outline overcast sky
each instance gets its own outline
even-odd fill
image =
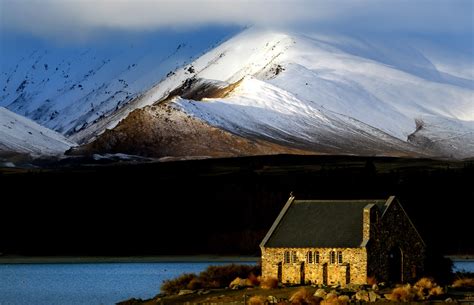
[[[150,31],[160,29],[187,29],[211,24],[230,25],[256,25],[270,27],[300,27],[327,28],[337,30],[369,31],[376,32],[406,31],[433,34],[472,34],[474,25],[473,16],[474,0],[285,0],[125,0],[0,0],[1,22],[1,31],[32,34],[38,37],[50,39],[61,39],[97,37],[98,34],[113,31]]]

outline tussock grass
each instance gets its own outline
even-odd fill
[[[304,288],[301,288],[292,295],[289,300],[292,305],[319,305],[320,303],[320,299],[314,296],[313,295],[310,291]]]
[[[262,277],[260,280],[260,288],[265,289],[274,289],[278,287],[278,279],[274,277]]]
[[[204,286],[202,282],[198,277],[191,279],[187,286],[187,289],[194,290],[200,289]]]
[[[390,294],[385,294],[386,299],[397,302],[409,302],[414,301],[417,295],[417,290],[412,287],[408,283],[408,285],[401,286],[394,288]]]
[[[416,282],[414,286],[416,288],[424,290],[424,289],[429,290],[434,287],[437,286],[433,279],[432,278],[424,277],[423,277]]]
[[[210,266],[198,275],[194,274],[184,274],[174,279],[164,281],[161,287],[161,291],[168,294],[175,294],[184,289],[196,290],[197,289],[202,289],[221,288],[228,287],[231,282],[237,278],[244,279],[249,286],[253,285],[250,278],[256,278],[255,274],[261,274],[261,267],[258,265],[246,265],[228,264],[230,265],[214,266]]]
[[[442,287],[438,286],[431,288],[429,292],[429,295],[434,296],[443,295],[444,293],[444,291]]]
[[[255,296],[251,296],[253,297],[249,298],[248,303],[250,305],[262,305],[266,304],[266,300],[268,300],[263,296],[257,295]]]
[[[188,286],[192,280],[198,279],[196,275],[191,273],[185,273],[174,279],[169,280],[165,280],[162,285],[161,288],[162,291],[169,294],[173,294],[177,293],[181,290],[184,289],[188,289]]]
[[[336,294],[330,293],[329,293],[326,298],[326,299],[321,301],[320,305],[346,305],[348,304],[350,300],[349,296],[345,295],[337,296]]]
[[[215,266],[210,266],[204,271],[199,274],[199,277],[203,283],[205,283],[206,288],[219,288],[226,287],[237,277],[243,278],[247,278],[251,273],[256,274],[260,274],[260,266],[249,265],[245,265],[229,264],[231,265]]]
[[[452,285],[453,288],[474,288],[474,278],[459,278],[454,281]]]
[[[369,276],[368,278],[367,276],[367,284],[371,286],[372,286],[378,283],[377,279],[373,276]]]
[[[385,294],[385,296],[389,301],[403,302],[420,301],[425,300],[431,297],[442,295],[445,293],[442,287],[441,287],[431,278],[425,277],[420,279],[412,286],[409,284],[401,286],[394,288],[390,294]]]
[[[239,277],[236,277],[229,285],[229,287],[235,289],[235,288],[244,287],[249,287],[253,286],[251,282],[247,277],[247,279],[243,279]]]
[[[252,271],[248,277],[248,281],[249,280],[252,286],[259,286],[261,282],[261,277],[259,276],[255,276],[253,272]]]

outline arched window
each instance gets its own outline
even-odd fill
[[[296,251],[292,251],[291,254],[291,259],[292,263],[296,263],[297,261]]]
[[[312,262],[313,264],[313,255],[312,251],[308,251],[307,254],[307,263],[311,264]]]
[[[289,262],[290,264],[290,253],[289,251],[285,251],[284,254],[284,263],[288,264]]]
[[[341,264],[343,263],[342,251],[338,251],[338,263]]]
[[[330,251],[330,262],[331,264],[335,264],[336,258],[335,251]]]
[[[321,263],[320,262],[320,255],[319,251],[315,251],[314,254],[314,262],[317,264]]]

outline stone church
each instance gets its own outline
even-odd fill
[[[366,284],[369,277],[373,277],[379,282],[403,283],[418,278],[423,270],[425,247],[424,242],[398,200],[393,195],[386,200],[357,200],[339,201],[317,200],[297,200],[291,196],[280,213],[260,245],[262,254],[262,277],[277,277],[281,283],[304,284]]]

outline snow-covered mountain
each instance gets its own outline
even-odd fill
[[[214,28],[189,31],[167,33],[163,32],[148,34],[143,37],[126,37],[102,44],[98,42],[91,45],[74,45],[66,47],[44,44],[36,44],[26,47],[18,46],[16,41],[2,45],[0,61],[0,105],[8,109],[33,120],[42,125],[66,135],[70,135],[99,119],[123,107],[178,68],[206,52],[237,30],[234,29]]]
[[[70,141],[62,135],[56,132],[42,126],[24,117],[14,113],[0,106],[0,157],[18,153],[28,155],[35,157],[49,155],[49,156],[58,155],[62,155],[65,151],[76,144]]]
[[[200,50],[209,50],[194,61],[189,60],[201,52],[187,51],[188,42],[179,43],[165,54],[154,52],[132,56],[123,48],[112,65],[92,54],[78,55],[87,67],[94,63],[93,81],[86,77],[90,68],[75,74],[74,82],[67,82],[74,69],[67,70],[68,63],[54,65],[60,86],[48,86],[44,77],[33,86],[29,75],[25,83],[19,79],[5,91],[0,103],[45,125],[68,135],[73,141],[86,145],[78,150],[84,152],[126,152],[156,156],[241,155],[273,152],[447,157],[462,158],[474,156],[474,66],[471,54],[426,39],[407,37],[361,37],[335,34],[280,32],[252,28],[243,31],[213,48],[209,47],[216,37],[200,40]],[[48,70],[41,59],[33,70],[25,68],[29,73],[37,75],[38,66]],[[25,66],[31,68],[37,57],[33,56]],[[237,149],[238,144],[259,149]],[[144,58],[147,64],[131,64]]]
[[[439,57],[439,46],[434,46],[428,42],[411,39],[392,40],[386,39],[367,40],[346,36],[272,32],[250,28],[237,35],[166,78],[124,109],[73,136],[77,140],[89,140],[102,132],[115,126],[135,108],[153,104],[176,95],[189,97],[172,99],[175,108],[192,117],[246,139],[259,140],[316,153],[338,153],[351,154],[429,156],[462,158],[474,156],[474,68],[471,57],[448,50],[443,51],[451,56]],[[207,95],[199,83],[208,83],[221,88],[232,87],[225,95]],[[191,93],[197,90],[204,92],[198,95]]]

